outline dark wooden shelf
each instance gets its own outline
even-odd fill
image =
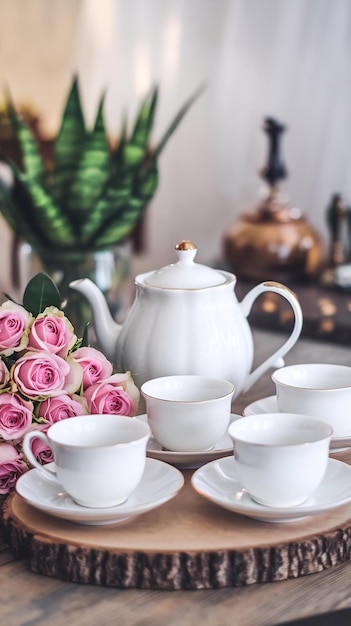
[[[333,286],[318,284],[287,284],[297,295],[303,312],[304,320],[302,336],[340,343],[351,344],[351,291],[345,291]],[[252,308],[249,319],[251,326],[259,328],[287,332],[291,329],[293,322],[293,315],[292,310],[286,300],[274,293],[266,293],[259,297]],[[254,285],[239,278],[236,290],[236,294],[240,302],[244,296]]]

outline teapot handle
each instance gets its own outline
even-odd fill
[[[303,314],[298,300],[294,292],[284,285],[274,281],[266,281],[259,284],[250,290],[239,304],[245,317],[248,317],[254,302],[258,296],[267,291],[270,291],[278,294],[285,298],[290,304],[294,312],[295,320],[293,329],[289,337],[285,343],[253,371],[248,376],[246,380],[242,391],[245,392],[271,367],[278,368],[284,366],[283,356],[292,348],[298,339],[301,333],[303,322]]]

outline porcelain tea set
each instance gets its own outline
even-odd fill
[[[34,506],[50,514],[80,523],[93,524],[117,523],[156,507],[177,495],[185,482],[180,469],[195,468],[190,483],[199,494],[222,507],[259,520],[280,522],[298,519],[333,508],[351,500],[351,466],[329,457],[330,449],[347,445],[351,436],[347,409],[351,404],[351,367],[327,364],[304,364],[285,366],[283,358],[300,337],[303,320],[302,311],[295,295],[284,285],[271,281],[256,285],[239,303],[234,292],[236,277],[229,272],[215,270],[195,262],[196,245],[184,240],[176,246],[178,261],[161,269],[136,276],[136,298],[122,327],[114,322],[102,293],[90,279],[75,281],[70,286],[84,295],[91,304],[97,340],[102,351],[121,370],[130,370],[145,402],[146,412],[133,419],[121,416],[85,416],[62,421],[52,426],[43,437],[54,453],[55,463],[45,467],[38,465],[30,450],[30,433],[25,439],[25,452],[35,468],[18,479],[16,491]],[[254,351],[252,333],[247,319],[255,299],[265,291],[272,291],[287,299],[294,313],[294,324],[290,336],[278,350],[252,371]],[[233,396],[248,389],[269,367],[274,370],[272,378],[276,386],[276,396],[251,403],[240,416],[230,413]]]

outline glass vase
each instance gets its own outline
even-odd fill
[[[117,322],[123,321],[133,297],[133,281],[131,277],[131,247],[127,244],[123,244],[108,250],[102,250],[89,252],[53,250],[49,252],[41,250],[36,252],[28,243],[23,243],[20,248],[19,255],[20,278],[22,293],[30,278],[41,271],[46,272],[56,284],[62,298],[62,308],[73,325],[78,338],[82,336],[88,323],[89,325],[89,342],[94,343],[95,337],[90,307],[85,298],[80,294],[69,287],[70,282],[84,278],[89,278],[100,288],[107,300],[112,315]]]

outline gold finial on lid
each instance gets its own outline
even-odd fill
[[[175,247],[176,250],[196,250],[197,248],[197,246],[195,244],[188,240],[183,240],[179,242]]]

